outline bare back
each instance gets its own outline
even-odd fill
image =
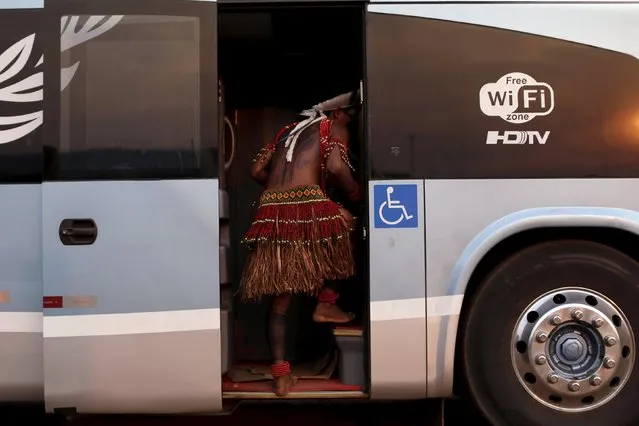
[[[270,171],[266,187],[269,190],[284,190],[303,185],[319,185],[321,180],[320,130],[319,132],[320,124],[316,123],[303,131],[300,135],[295,146],[291,163],[286,161],[286,154],[288,150],[283,141],[278,142],[270,162]]]

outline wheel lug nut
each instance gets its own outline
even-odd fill
[[[544,332],[539,332],[536,337],[536,339],[539,343],[543,343],[547,341],[548,337],[548,335]]]
[[[541,355],[541,354],[536,356],[535,361],[538,365],[544,365],[547,361],[547,359],[545,355]]]
[[[604,325],[604,321],[603,319],[599,317],[595,317],[592,321],[593,326],[597,328],[598,328]]]
[[[556,315],[555,315],[550,318],[550,323],[553,325],[557,325],[561,324],[562,320],[560,316]]]
[[[547,376],[547,381],[552,384],[556,384],[559,380],[559,376],[556,374],[552,373]]]
[[[570,382],[568,386],[569,390],[573,392],[578,392],[580,389],[581,388],[579,383],[577,382]]]
[[[613,346],[617,343],[617,339],[613,336],[606,336],[604,339],[605,344],[608,346]]]
[[[591,385],[596,386],[597,386],[601,385],[602,381],[601,377],[597,376],[592,376],[590,380]]]
[[[605,358],[604,361],[604,365],[605,367],[610,369],[615,367],[616,363],[614,359],[610,358]]]
[[[577,309],[576,309],[571,312],[571,314],[572,318],[576,320],[580,320],[582,319],[584,314],[583,313],[581,310]]]

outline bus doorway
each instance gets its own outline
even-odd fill
[[[220,180],[222,204],[228,207],[221,220],[221,278],[223,390],[225,398],[273,398],[270,368],[271,361],[267,325],[270,302],[267,298],[257,303],[242,303],[238,290],[248,251],[240,243],[256,211],[256,203],[263,189],[249,175],[251,161],[262,147],[273,139],[279,129],[300,119],[299,112],[338,94],[359,89],[363,75],[363,7],[358,5],[262,7],[219,4],[218,25],[218,67],[221,81],[222,125],[224,141]],[[316,323],[311,319],[317,299],[296,295],[286,317],[286,358],[291,362],[293,373],[299,380],[289,396],[293,398],[323,397],[332,398],[366,396],[368,346],[364,340],[368,301],[367,250],[362,237],[363,212],[367,211],[363,203],[355,213],[359,220],[356,240],[357,275],[351,279],[338,284],[341,308],[357,315],[353,322],[343,326]],[[365,188],[365,175],[363,118],[359,116],[351,125],[349,147],[356,180]],[[346,196],[337,191],[327,194],[335,201],[343,200]]]

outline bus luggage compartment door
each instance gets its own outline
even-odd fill
[[[42,198],[44,309],[44,377],[46,411],[64,408],[83,413],[213,413],[221,410],[219,278],[219,225],[217,164],[217,120],[206,119],[217,115],[216,41],[216,7],[213,3],[117,0],[108,2],[56,2],[49,27],[63,28],[59,42],[48,47],[45,74],[45,134],[55,145],[47,147],[48,159]]]

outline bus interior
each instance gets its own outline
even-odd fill
[[[262,188],[248,175],[251,161],[259,150],[285,125],[299,120],[299,112],[336,95],[360,88],[363,80],[363,11],[362,5],[266,7],[220,4],[218,19],[218,66],[222,97],[221,107],[224,124],[220,123],[223,141],[220,156],[221,217],[220,222],[221,256],[220,268],[223,390],[225,398],[273,398],[267,325],[269,300],[253,303],[241,302],[238,290],[247,250],[239,244],[250,223]],[[287,357],[298,380],[289,397],[357,398],[366,395],[368,352],[366,332],[368,297],[367,253],[360,216],[356,237],[357,276],[338,284],[339,304],[344,310],[358,315],[353,322],[343,326],[314,323],[312,319],[315,299],[304,296],[295,297],[287,315]],[[350,143],[351,159],[358,181],[365,182],[364,139],[364,108],[360,108],[360,118],[353,123]],[[356,216],[366,211],[364,205]]]

